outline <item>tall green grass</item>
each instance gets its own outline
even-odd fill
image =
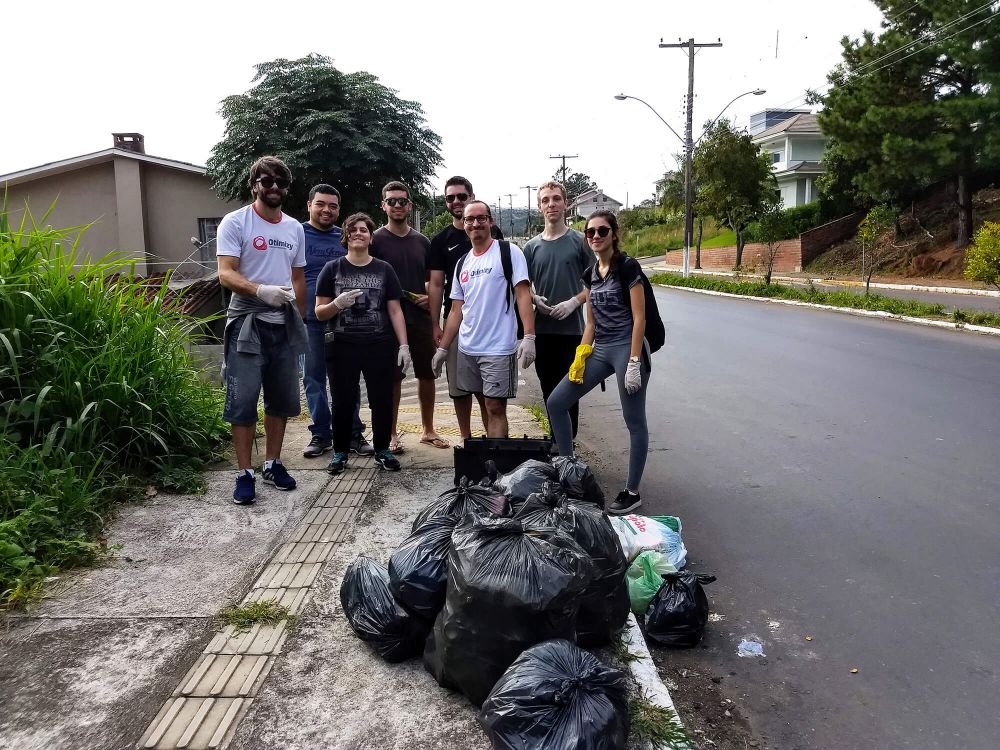
[[[200,465],[225,438],[220,392],[201,379],[187,356],[186,346],[193,323],[165,301],[166,285],[147,289],[128,260],[112,254],[94,262],[78,255],[78,241],[84,228],[54,229],[42,226],[47,215],[36,222],[27,210],[17,225],[12,225],[6,208],[0,210],[0,606],[29,596],[44,577],[59,568],[89,559],[99,550],[93,542],[111,505],[134,480],[181,465]]]

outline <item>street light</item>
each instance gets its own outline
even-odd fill
[[[693,186],[691,177],[693,152],[695,143],[692,138],[692,132],[691,125],[693,114],[692,102],[688,101],[687,123],[688,121],[687,138],[682,138],[653,107],[640,98],[621,93],[613,97],[617,100],[633,99],[644,104],[656,115],[681,142],[685,151],[685,220],[683,262],[683,274],[685,278],[690,276],[690,250],[693,231]],[[759,96],[765,94],[766,90],[759,88],[740,94],[728,102],[699,137],[697,143],[706,134],[728,108],[736,101],[744,96],[751,95]]]

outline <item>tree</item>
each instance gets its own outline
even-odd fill
[[[891,253],[892,245],[892,237],[890,233],[895,231],[896,214],[891,208],[885,205],[878,205],[871,209],[861,223],[858,230],[857,237],[862,246],[861,267],[862,276],[865,280],[865,295],[869,295],[871,278],[876,267],[883,265]]]
[[[821,128],[831,140],[829,146],[853,173],[849,183],[864,203],[884,202],[900,205],[926,185],[946,178],[954,184],[956,212],[956,236],[961,246],[969,243],[972,227],[971,181],[977,171],[1000,163],[1000,14],[978,0],[923,0],[915,5],[907,0],[873,0],[885,15],[880,36],[866,30],[860,39],[842,39],[843,61],[827,76],[832,88],[823,96],[813,96],[825,106],[818,116]],[[820,189],[830,190],[829,180]]]
[[[770,284],[780,241],[786,238],[789,232],[789,221],[786,213],[782,210],[780,202],[773,198],[765,204],[757,221],[757,232],[759,241],[765,245],[764,257],[765,271],[764,284]]]
[[[296,60],[279,59],[257,65],[252,87],[246,93],[225,97],[219,110],[226,123],[223,138],[214,146],[207,164],[217,192],[226,199],[247,200],[251,197],[246,175],[251,162],[261,155],[274,154],[287,163],[294,177],[285,210],[304,219],[309,187],[320,182],[331,183],[343,193],[344,214],[358,209],[373,213],[379,206],[382,186],[390,180],[401,180],[409,186],[416,200],[441,162],[439,136],[425,126],[421,104],[398,98],[396,92],[380,84],[375,76],[367,72],[343,73],[333,66],[329,57],[312,54]]]
[[[776,186],[769,159],[760,152],[748,133],[735,131],[727,120],[721,119],[706,133],[701,144],[696,148],[693,159],[698,191],[697,203],[701,210],[735,232],[737,245],[736,268],[741,265],[747,226],[756,219],[765,206],[775,196]]]
[[[986,221],[976,233],[972,245],[966,250],[965,269],[966,278],[983,282],[1000,290],[1000,223]]]
[[[587,175],[583,173],[575,172],[570,173],[563,184],[567,194],[567,205],[571,205],[578,197],[589,190],[598,189],[598,185]],[[562,181],[562,171],[560,168],[553,176],[554,181]]]

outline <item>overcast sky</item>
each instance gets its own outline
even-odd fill
[[[470,178],[480,199],[525,205],[525,185],[539,185],[560,165],[551,154],[579,154],[567,166],[590,175],[613,198],[634,203],[651,195],[654,183],[679,149],[679,142],[642,103],[612,99],[620,91],[646,100],[682,135],[688,59],[681,49],[658,49],[658,42],[722,40],[722,48],[706,48],[695,56],[695,134],[737,94],[760,87],[767,95],[743,97],[726,114],[745,126],[751,113],[767,107],[802,106],[805,88],[821,86],[840,57],[839,38],[878,28],[880,13],[868,0],[839,0],[836,10],[815,0],[772,0],[768,3],[722,0],[687,3],[664,1],[452,3],[426,2],[223,2],[179,0],[168,2],[4,2],[4,55],[8,62],[5,115],[0,120],[0,174],[110,147],[112,131],[143,132],[148,154],[203,164],[223,131],[218,101],[248,88],[256,63],[281,57],[296,58],[314,52],[329,55],[343,72],[367,70],[404,97],[422,103],[428,125],[442,137],[443,162],[434,188],[455,172]]]

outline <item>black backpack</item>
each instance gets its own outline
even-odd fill
[[[648,278],[642,270],[640,265],[637,271],[643,285],[646,316],[644,336],[649,346],[650,352],[655,352],[662,348],[665,342],[665,328],[659,312],[652,286]],[[629,262],[639,264],[629,256],[623,256],[621,260],[622,265]],[[588,276],[592,276],[596,263],[587,270]]]
[[[499,239],[499,245],[502,269],[507,285],[505,296],[506,305],[504,310],[505,314],[510,308],[513,303],[517,327],[517,339],[523,339],[523,326],[516,303],[516,296],[512,279],[513,274],[510,242],[504,239]],[[468,253],[461,257],[456,265],[454,276],[456,280],[460,278],[461,271]]]

